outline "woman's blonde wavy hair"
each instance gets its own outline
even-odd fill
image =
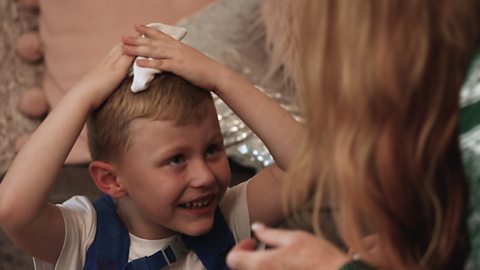
[[[379,265],[379,260],[370,254],[361,240],[367,233],[379,234],[379,244],[385,257],[382,262],[389,269],[453,269],[462,264],[465,254],[464,224],[467,193],[459,151],[457,131],[459,111],[459,92],[475,47],[479,44],[480,8],[477,0],[305,0],[298,3],[300,62],[300,95],[303,103],[307,132],[297,158],[288,178],[285,191],[289,211],[297,211],[307,205],[313,206],[313,225],[316,233],[320,234],[320,211],[326,204],[333,209],[335,222],[342,240],[372,264]]]

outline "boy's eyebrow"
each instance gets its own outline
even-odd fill
[[[152,152],[152,156],[159,158],[163,158],[180,153],[186,152],[190,148],[183,143],[178,143],[170,144],[172,143],[169,144],[164,146]],[[224,138],[221,132],[215,132],[215,133],[211,135],[211,137],[206,140],[207,144],[223,142]]]
[[[188,148],[183,145],[176,145],[168,144],[152,152],[152,156],[159,158],[162,157],[168,157],[168,156],[177,154],[181,152],[183,152]]]
[[[224,138],[222,133],[220,132],[216,132],[211,136],[211,140],[223,140]]]
[[[215,132],[217,133],[212,134],[210,138],[208,138],[208,139],[209,144],[213,144],[211,143],[217,144],[221,144],[225,145],[225,139],[222,133],[220,132]]]

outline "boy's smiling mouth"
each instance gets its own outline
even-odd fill
[[[209,195],[211,196],[204,197],[200,199],[195,200],[180,204],[179,205],[180,208],[189,209],[198,209],[206,207],[213,201],[214,197],[213,195]]]

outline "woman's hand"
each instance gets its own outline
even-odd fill
[[[130,36],[122,38],[124,53],[132,56],[142,56],[150,59],[135,60],[138,66],[152,68],[173,73],[204,89],[212,91],[216,93],[219,88],[220,82],[223,78],[228,77],[229,70],[221,64],[211,59],[201,52],[188,45],[181,42],[158,30],[142,25],[136,25],[135,30],[141,35],[137,36]]]
[[[293,231],[278,229],[271,229],[259,224],[254,224],[252,228],[260,241],[264,242],[269,248],[265,250],[261,250],[255,251],[256,241],[252,239],[242,241],[235,246],[230,252],[227,257],[227,263],[229,267],[240,270],[247,269],[253,270],[276,269],[317,269],[334,270],[338,269],[349,260],[348,256],[326,240],[315,236],[309,233],[301,231]]]

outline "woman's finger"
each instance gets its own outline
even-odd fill
[[[289,245],[296,239],[298,239],[298,234],[301,234],[301,232],[282,229],[275,229],[269,228],[264,225],[260,223],[255,223],[252,225],[252,229],[255,233],[258,239],[267,245],[273,247],[277,247],[282,246]]]
[[[255,251],[256,245],[256,241],[252,239],[247,239],[240,242],[236,245],[232,249],[228,254],[226,258],[227,265],[232,268],[239,270],[246,269],[254,269],[253,266],[258,264],[256,262],[259,251]]]

